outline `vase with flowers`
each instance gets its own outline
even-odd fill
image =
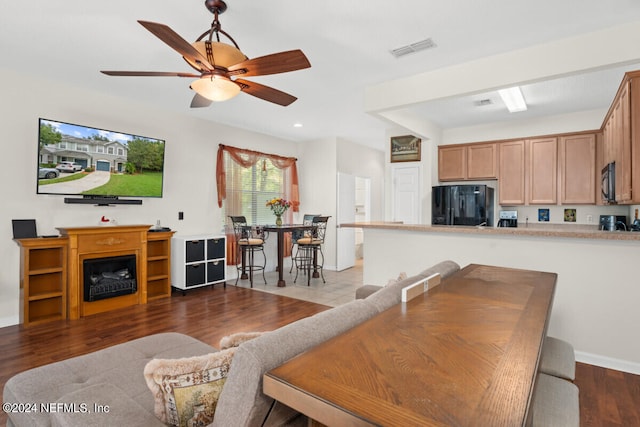
[[[274,198],[267,201],[266,204],[276,216],[276,226],[282,226],[282,216],[291,206],[291,202],[286,200],[282,198]]]

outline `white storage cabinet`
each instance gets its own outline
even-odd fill
[[[172,240],[172,266],[171,270],[172,286],[183,291],[193,288],[221,283],[226,287],[226,237],[222,235],[197,235],[193,236],[174,236]]]

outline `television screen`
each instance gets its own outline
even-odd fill
[[[166,143],[162,140],[39,118],[39,126],[37,194],[48,194],[117,197],[162,197],[163,185],[164,148]]]

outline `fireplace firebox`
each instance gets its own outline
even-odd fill
[[[113,257],[86,259],[83,262],[83,272],[84,280],[83,285],[84,297],[84,301],[89,302],[125,295],[133,294],[137,291],[136,268],[136,255],[126,255]]]

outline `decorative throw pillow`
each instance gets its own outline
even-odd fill
[[[397,278],[398,279],[390,279],[386,285],[384,286],[387,287],[393,285],[396,283],[405,279],[408,277],[406,273],[405,272],[401,272]]]
[[[238,332],[222,338],[219,344],[221,350],[230,348],[237,347],[244,342],[260,336],[266,332]]]
[[[219,396],[225,383],[235,348],[231,348],[210,354],[188,358],[174,359],[153,359],[146,364],[144,371],[145,380],[155,399],[154,411],[156,416],[163,422],[172,426],[178,426],[207,425],[212,423]]]

